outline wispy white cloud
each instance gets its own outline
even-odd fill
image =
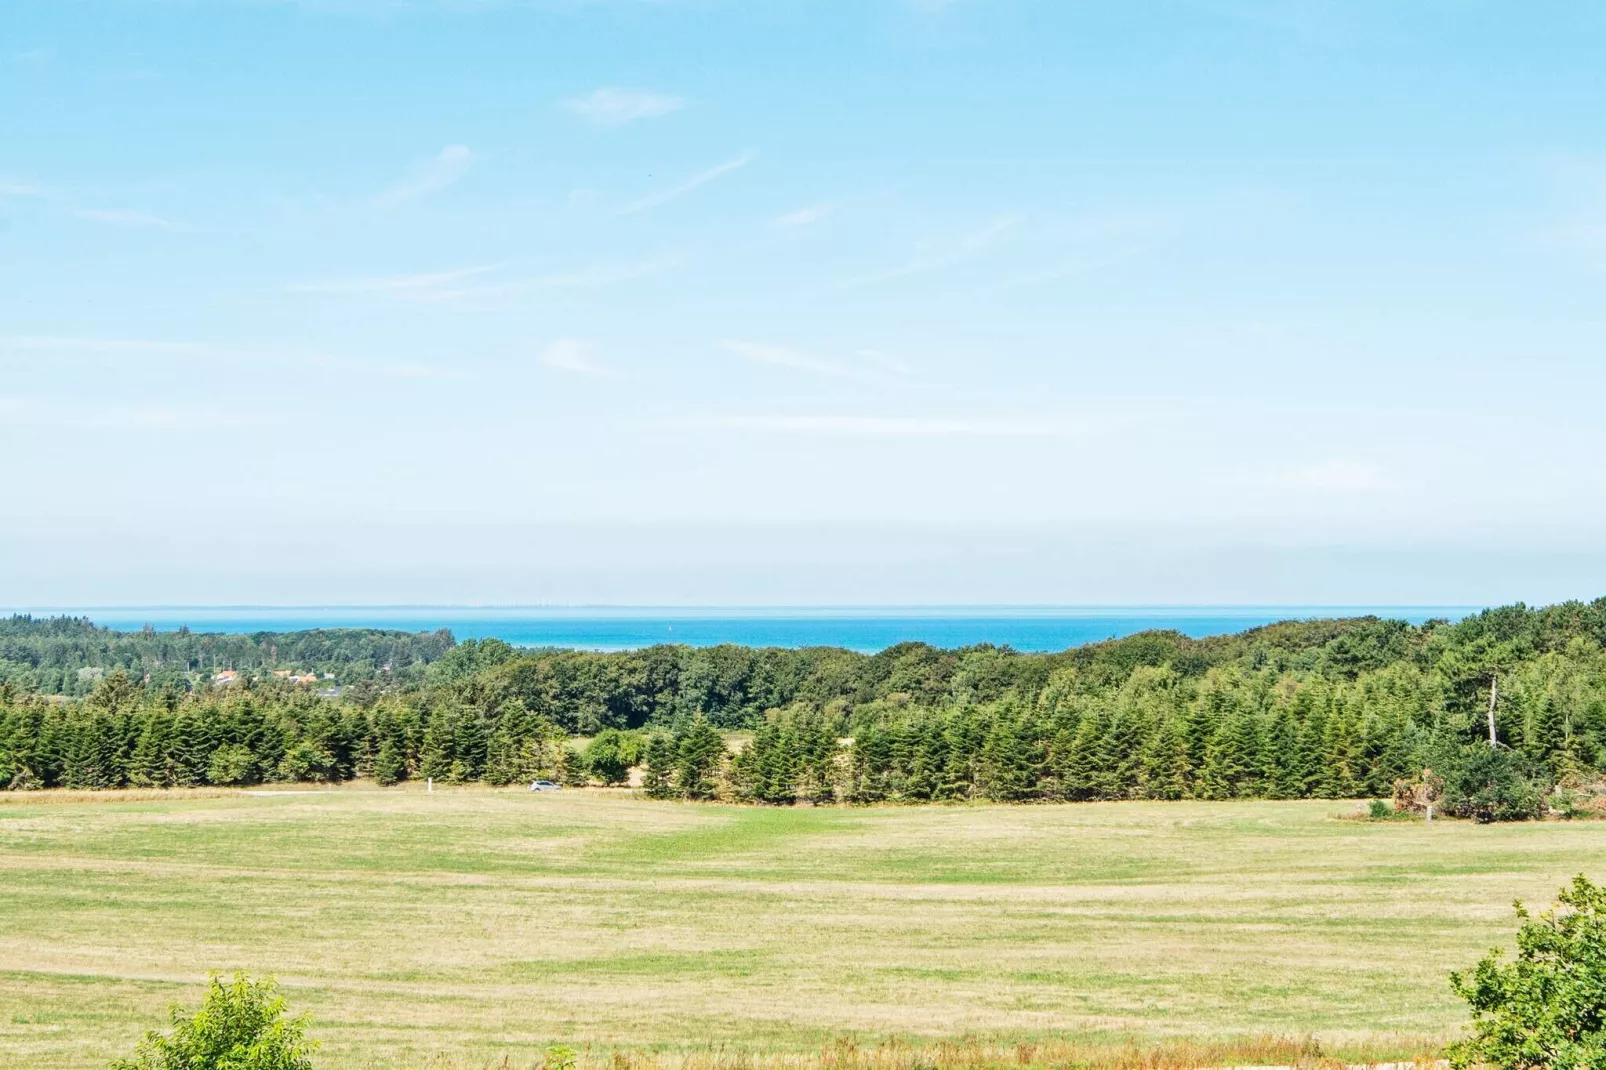
[[[28,351],[78,353],[101,355],[144,355],[217,356],[220,351],[214,347],[193,343],[156,340],[95,338],[52,336],[19,336],[0,341],[0,348]]]
[[[995,218],[975,230],[930,244],[918,250],[908,261],[896,268],[859,277],[850,281],[849,286],[874,285],[941,271],[956,267],[989,253],[1008,235],[1026,221],[1024,215],[1012,213]]]
[[[1593,267],[1606,266],[1606,162],[1599,159],[1567,159],[1550,163],[1551,177],[1559,198],[1568,208],[1553,224],[1543,229],[1538,236],[1544,244],[1581,258]]]
[[[540,362],[547,367],[564,372],[596,378],[618,378],[618,371],[597,362],[591,345],[576,339],[558,339],[546,346],[540,356]]]
[[[399,362],[371,366],[377,371],[388,376],[399,379],[429,381],[440,381],[460,379],[464,377],[462,373],[456,369],[417,362]]]
[[[108,360],[124,360],[138,358],[192,360],[210,364],[237,363],[318,368],[403,379],[423,379],[436,380],[462,378],[461,373],[454,368],[414,361],[375,360],[357,357],[339,356],[304,350],[224,346],[174,340],[56,336],[16,336],[0,339],[0,353],[50,353]]]
[[[289,289],[295,292],[334,294],[373,294],[395,296],[403,298],[438,294],[443,290],[450,290],[452,284],[493,271],[499,266],[492,264],[435,272],[313,281],[292,284]]]
[[[827,203],[802,207],[777,217],[774,222],[776,226],[783,228],[797,228],[817,222],[831,215],[836,209],[836,204]]]
[[[1328,492],[1380,492],[1396,490],[1400,485],[1386,470],[1377,465],[1346,458],[1330,458],[1305,465],[1276,469],[1266,473],[1262,482],[1273,487],[1286,490]]]
[[[677,253],[628,261],[595,264],[575,269],[554,272],[511,281],[508,286],[512,288],[531,289],[608,286],[657,275],[685,261],[685,257]]]
[[[857,355],[874,365],[884,370],[900,375],[908,375],[912,370],[909,365],[877,349],[869,348],[862,348],[857,351]]]
[[[1343,44],[1352,34],[1344,5],[1335,0],[1190,0],[1191,5],[1209,14],[1228,19],[1294,38],[1308,45],[1331,46]]]
[[[44,191],[40,188],[30,184],[15,182],[0,181],[0,198],[34,198],[44,196]]]
[[[855,360],[841,360],[820,357],[791,348],[742,340],[726,340],[719,344],[724,351],[752,363],[788,369],[828,377],[850,379],[886,378],[890,376],[907,377],[912,371],[909,365],[877,349],[861,348],[854,352]]]
[[[170,220],[145,210],[80,208],[70,211],[74,217],[88,221],[123,227],[171,228],[175,226]]]
[[[467,174],[474,160],[473,153],[464,145],[453,145],[444,148],[432,158],[418,166],[409,179],[381,193],[377,199],[380,204],[391,205],[417,199],[443,190],[455,184]]]
[[[584,95],[570,98],[562,102],[562,107],[567,111],[597,126],[608,128],[618,127],[639,120],[664,116],[682,109],[686,102],[682,96],[616,87],[602,87]]]
[[[988,292],[998,292],[1050,283],[1116,266],[1135,259],[1147,252],[1149,247],[1142,244],[1133,244],[1108,252],[1070,256],[1042,267],[1012,275],[987,288]]]
[[[1012,419],[836,415],[758,415],[718,417],[694,422],[693,426],[760,433],[852,437],[905,438],[963,437],[970,438],[1049,438],[1072,437],[1087,433],[1089,426],[1076,422],[1020,420]]]
[[[505,300],[519,295],[547,289],[578,289],[616,285],[659,274],[685,261],[682,254],[669,254],[629,261],[605,262],[540,274],[516,276],[507,273],[505,264],[490,264],[433,272],[302,281],[287,287],[293,292],[344,296],[437,305],[460,311],[481,311],[505,307]]]
[[[787,348],[738,340],[728,340],[721,343],[721,349],[750,362],[835,377],[850,377],[855,374],[853,369],[839,362],[818,358]]]
[[[699,188],[751,163],[757,156],[752,152],[745,152],[740,155],[701,172],[681,183],[668,189],[642,197],[625,205],[620,211],[621,215],[635,214],[656,208],[685,196]]]
[[[270,425],[277,421],[266,413],[244,410],[227,403],[183,407],[164,405],[114,403],[83,403],[40,398],[11,396],[0,398],[0,426],[128,432],[203,433],[213,434],[245,431]]]

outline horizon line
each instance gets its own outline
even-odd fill
[[[1026,602],[860,603],[425,603],[125,603],[43,604],[0,607],[0,612],[18,614],[44,611],[135,610],[183,611],[410,610],[456,610],[481,611],[532,610],[611,610],[736,611],[909,610],[1201,610],[1354,609],[1483,609],[1497,605],[1491,602],[1312,602],[1188,602],[1030,603]]]

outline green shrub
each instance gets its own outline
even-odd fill
[[[315,1045],[304,1039],[305,1017],[283,1018],[285,1004],[272,980],[253,982],[238,973],[229,985],[210,977],[201,1009],[192,1015],[175,1006],[170,1012],[172,1031],[166,1034],[148,1032],[131,1058],[112,1061],[110,1070],[311,1070],[310,1054]]]
[[[585,759],[590,775],[608,785],[625,783],[628,778],[628,772],[632,762],[626,746],[626,735],[615,728],[605,728],[596,735],[586,750]]]
[[[1394,808],[1387,802],[1380,799],[1372,799],[1369,805],[1368,817],[1373,820],[1390,820],[1394,815]]]
[[[309,740],[301,740],[287,750],[279,763],[277,771],[280,780],[290,782],[313,781],[327,779],[330,771],[331,759],[327,753]]]
[[[1549,784],[1543,774],[1518,752],[1479,744],[1466,751],[1455,769],[1446,777],[1445,811],[1454,816],[1470,818],[1481,823],[1538,819],[1543,815]]]
[[[208,781],[217,785],[245,785],[255,783],[257,779],[257,764],[255,756],[249,748],[240,744],[225,744],[214,751],[208,766]]]
[[[1517,937],[1518,953],[1515,961],[1505,962],[1496,948],[1469,973],[1451,974],[1451,986],[1472,1007],[1472,1036],[1449,1047],[1448,1056],[1453,1070],[1482,1066],[1503,1070],[1596,1070],[1606,1064],[1606,891],[1580,875],[1560,893],[1556,907],[1534,919],[1519,903],[1515,907],[1522,922]]]

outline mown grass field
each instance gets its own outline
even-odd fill
[[[617,1049],[805,1051],[846,1035],[862,1042],[970,1037],[1001,1046],[1069,1038],[1089,1044],[1316,1034],[1328,1049],[1356,1058],[1412,1054],[1455,1030],[1462,1017],[1444,975],[1511,937],[1513,898],[1545,903],[1572,873],[1606,876],[1606,826],[1591,823],[1508,826],[1369,824],[1334,819],[1349,803],[1272,802],[786,810],[650,803],[619,794],[348,789],[328,793],[261,796],[221,794],[0,796],[0,1068],[100,1067],[162,1021],[170,1001],[194,1001],[207,971],[276,973],[296,1008],[310,1011],[324,1068],[415,1066],[443,1054],[455,1065],[537,1060],[550,1043],[591,1049],[593,1059]]]

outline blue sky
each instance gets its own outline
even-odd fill
[[[494,0],[11,0],[0,8],[0,376],[0,604],[543,602],[690,603],[1466,603],[1606,593],[1606,79],[1606,8],[1596,3],[970,0],[498,2]]]

